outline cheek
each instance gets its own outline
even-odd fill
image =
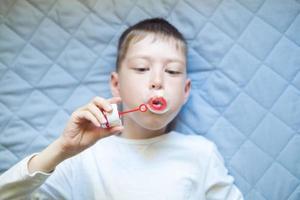
[[[175,107],[182,105],[183,101],[184,103],[185,90],[185,86],[183,81],[172,81],[174,82],[170,82],[169,87],[169,93],[170,97],[172,100]]]
[[[133,94],[138,93],[138,94],[142,91],[146,89],[145,87],[146,87],[145,83],[145,79],[138,78],[132,77],[127,79],[122,82],[122,86],[123,90],[127,90],[126,91],[131,93]]]
[[[168,86],[170,90],[171,92],[172,90],[172,93],[179,95],[181,95],[177,97],[182,97],[180,96],[184,94],[185,84],[186,83],[182,80],[170,79],[168,82]]]
[[[127,105],[134,105],[138,103],[141,103],[142,98],[144,95],[144,91],[145,93],[146,89],[144,85],[143,80],[138,80],[133,78],[130,78],[126,79],[122,80],[124,81],[120,81],[120,93],[121,97],[123,100]]]

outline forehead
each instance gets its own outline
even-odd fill
[[[183,42],[173,38],[165,36],[161,36],[152,34],[147,34],[149,35],[132,40],[128,47],[125,57],[125,58],[130,59],[132,59],[142,57],[148,57],[152,59],[177,60],[183,62],[185,65],[186,61],[186,57],[185,48]]]

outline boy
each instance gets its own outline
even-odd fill
[[[62,135],[45,149],[41,152],[28,157],[17,164],[0,177],[0,199],[27,199],[33,191],[37,189],[50,199],[99,199],[142,200],[149,199],[153,200],[166,199],[174,200],[197,199],[225,199],[232,200],[243,199],[242,195],[233,183],[233,178],[229,176],[221,158],[214,144],[200,136],[188,136],[171,131],[167,132],[166,126],[174,119],[189,96],[191,83],[186,74],[186,43],[181,33],[164,19],[155,18],[142,21],[126,30],[120,38],[118,47],[117,70],[111,74],[111,90],[114,97],[110,99],[94,98],[91,102],[75,111],[72,115]],[[112,112],[111,104],[121,102],[124,110],[132,109],[142,104],[147,105],[147,111],[131,113],[123,116],[123,125],[101,129],[101,124],[107,124],[105,113]]]

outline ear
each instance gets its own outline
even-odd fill
[[[119,86],[119,77],[117,72],[113,72],[111,73],[110,86],[111,92],[114,97],[120,97]]]
[[[184,105],[186,103],[189,97],[191,88],[191,80],[190,79],[186,79],[184,91]]]

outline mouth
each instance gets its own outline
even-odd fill
[[[167,110],[167,102],[165,98],[161,97],[152,97],[154,98],[150,98],[148,102],[149,110],[153,113],[158,114],[162,114],[166,112]]]

